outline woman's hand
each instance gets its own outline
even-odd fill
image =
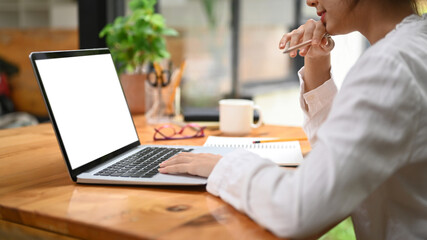
[[[327,36],[326,28],[321,21],[317,21],[310,19],[303,25],[289,33],[285,34],[282,38],[279,44],[279,48],[283,50],[288,42],[290,47],[312,39],[312,44],[301,48],[299,54],[304,57],[306,56],[311,58],[318,57],[322,57],[329,54],[333,48],[334,44],[333,40],[325,36]],[[292,58],[297,56],[297,50],[293,50],[289,54]]]
[[[199,176],[204,177],[208,177],[217,163],[222,157],[221,155],[218,155],[206,153],[190,153],[184,152],[179,154],[178,154],[167,160],[163,162],[159,165],[160,167],[159,172],[161,173],[178,174],[185,173]]]
[[[334,47],[334,41],[325,34],[327,34],[325,26],[321,21],[317,21],[310,19],[303,25],[289,33],[285,34],[282,38],[279,44],[279,49],[283,50],[289,42],[289,48],[305,41],[312,40],[312,44],[300,49],[299,54],[304,57],[305,65],[305,72],[304,76],[305,90],[307,92],[312,90],[323,84],[326,81],[331,78],[330,73],[330,53]],[[293,58],[297,56],[297,49],[288,54]]]

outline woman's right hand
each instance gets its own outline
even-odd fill
[[[334,43],[327,33],[325,27],[321,21],[316,21],[310,18],[305,24],[294,30],[289,33],[285,34],[280,41],[279,45],[279,49],[284,50],[287,43],[291,47],[306,41],[312,40],[312,44],[302,48],[300,48],[299,56],[313,58],[318,57],[322,57],[330,53],[334,47]],[[289,53],[290,57],[296,57],[297,53],[297,49]]]
[[[303,42],[310,40],[312,40],[312,44],[300,49],[299,54],[304,57],[304,76],[303,78],[305,86],[305,92],[308,92],[318,87],[331,78],[330,71],[331,67],[330,60],[330,53],[335,45],[333,40],[327,34],[326,29],[322,22],[310,19],[303,25],[289,33],[285,34],[280,41],[279,45],[279,49],[284,50],[287,44],[291,47]],[[293,58],[297,56],[297,49],[288,54]]]

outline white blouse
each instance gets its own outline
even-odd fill
[[[304,237],[317,233],[351,215],[358,239],[427,239],[427,14],[422,17],[413,15],[406,18],[384,38],[369,48],[358,61],[348,74],[339,92],[331,79],[315,90],[305,93],[303,86],[304,70],[300,71],[301,85],[301,106],[305,114],[304,128],[312,145],[312,150],[296,170],[288,170],[278,167],[270,161],[244,150],[237,150],[226,155],[219,161],[208,179],[207,190],[248,215],[254,220],[280,237]]]

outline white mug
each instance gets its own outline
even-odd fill
[[[242,135],[247,134],[251,132],[252,128],[257,128],[261,126],[262,122],[262,115],[261,110],[259,106],[255,105],[253,101],[244,99],[224,99],[219,101],[219,111],[220,127],[220,131],[226,134],[235,135]],[[253,122],[254,109],[258,111],[259,119],[255,125]]]

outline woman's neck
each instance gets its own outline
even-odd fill
[[[403,19],[413,13],[411,6],[404,5],[397,7],[384,6],[372,7],[372,1],[370,5],[367,9],[359,18],[362,19],[358,29],[360,33],[366,37],[371,44],[371,45],[375,43],[386,36],[386,34],[393,30]]]

